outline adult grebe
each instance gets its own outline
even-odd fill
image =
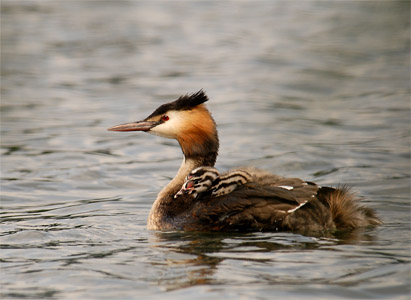
[[[108,129],[112,131],[142,131],[168,138],[177,139],[184,154],[183,162],[174,179],[161,190],[151,209],[146,228],[156,230],[217,231],[316,231],[357,228],[381,223],[372,210],[358,204],[358,199],[345,187],[339,188],[321,187],[314,183],[295,178],[285,178],[260,170],[248,167],[232,171],[222,176],[214,167],[219,147],[218,135],[215,122],[204,104],[209,99],[202,90],[196,93],[182,96],[175,101],[160,106],[150,115],[141,121],[117,125]]]

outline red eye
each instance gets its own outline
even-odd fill
[[[162,121],[168,121],[169,119],[170,118],[166,115],[163,115],[161,118]]]

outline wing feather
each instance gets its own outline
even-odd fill
[[[223,196],[209,199],[205,198],[198,201],[193,207],[191,211],[191,216],[205,226],[214,230],[263,230],[269,227],[273,227],[286,216],[293,213],[302,206],[315,198],[318,190],[318,186],[305,184],[301,181],[288,180],[280,183],[294,187],[290,190],[279,186],[261,186],[257,184],[250,183],[240,186],[231,193]]]

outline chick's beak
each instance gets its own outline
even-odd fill
[[[106,130],[113,131],[118,131],[122,132],[133,131],[142,131],[146,132],[148,131],[159,124],[159,122],[149,121],[136,121],[138,122],[133,122],[117,125],[109,128]]]

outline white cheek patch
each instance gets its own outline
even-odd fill
[[[170,132],[170,131],[167,127],[165,123],[158,125],[153,128],[149,131],[147,132],[149,133],[163,137],[171,139],[174,139],[175,137],[175,135]]]
[[[167,138],[174,139],[176,138],[181,129],[182,124],[181,123],[181,116],[179,116],[179,112],[175,111],[170,111],[165,114],[169,117],[169,120],[154,127],[148,132],[156,135]]]

